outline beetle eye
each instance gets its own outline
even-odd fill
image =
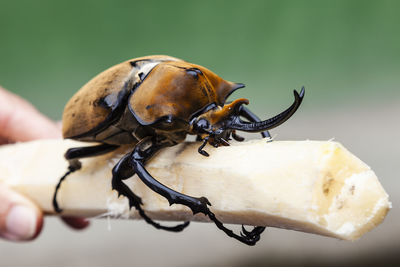
[[[186,72],[197,79],[198,77],[198,75],[202,75],[203,74],[202,71],[197,68],[190,68],[186,69]]]

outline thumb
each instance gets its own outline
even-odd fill
[[[9,240],[20,241],[30,240],[36,237],[39,233],[42,227],[43,221],[43,214],[32,202],[13,191],[3,184],[0,184],[0,236]]]

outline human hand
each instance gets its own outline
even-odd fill
[[[0,87],[0,145],[17,142],[21,142],[38,139],[53,138],[61,138],[61,132],[57,124],[43,115],[28,102],[16,95],[11,93]],[[0,184],[0,237],[10,240],[20,241],[31,240],[35,238],[40,232],[43,224],[43,213],[33,202],[9,188],[4,184]],[[78,229],[83,229],[90,223],[82,218],[76,218],[66,217],[62,219],[73,228]]]

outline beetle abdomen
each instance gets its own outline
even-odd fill
[[[111,114],[113,107],[110,101],[114,100],[114,108],[117,103],[118,94],[123,90],[129,90],[131,86],[133,86],[134,81],[132,81],[132,67],[126,62],[115,66],[105,71],[94,78],[81,88],[70,100],[65,107],[63,115],[63,134],[64,138],[72,138],[88,132],[101,124]],[[107,100],[109,101],[110,107],[107,107]]]

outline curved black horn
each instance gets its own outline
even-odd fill
[[[287,109],[281,113],[269,119],[263,121],[257,122],[246,122],[242,120],[238,117],[234,120],[233,120],[231,124],[226,127],[232,129],[250,132],[257,132],[269,130],[278,126],[283,123],[291,117],[296,111],[300,105],[304,97],[305,91],[304,87],[302,87],[300,94],[295,90],[294,91],[295,102]]]

